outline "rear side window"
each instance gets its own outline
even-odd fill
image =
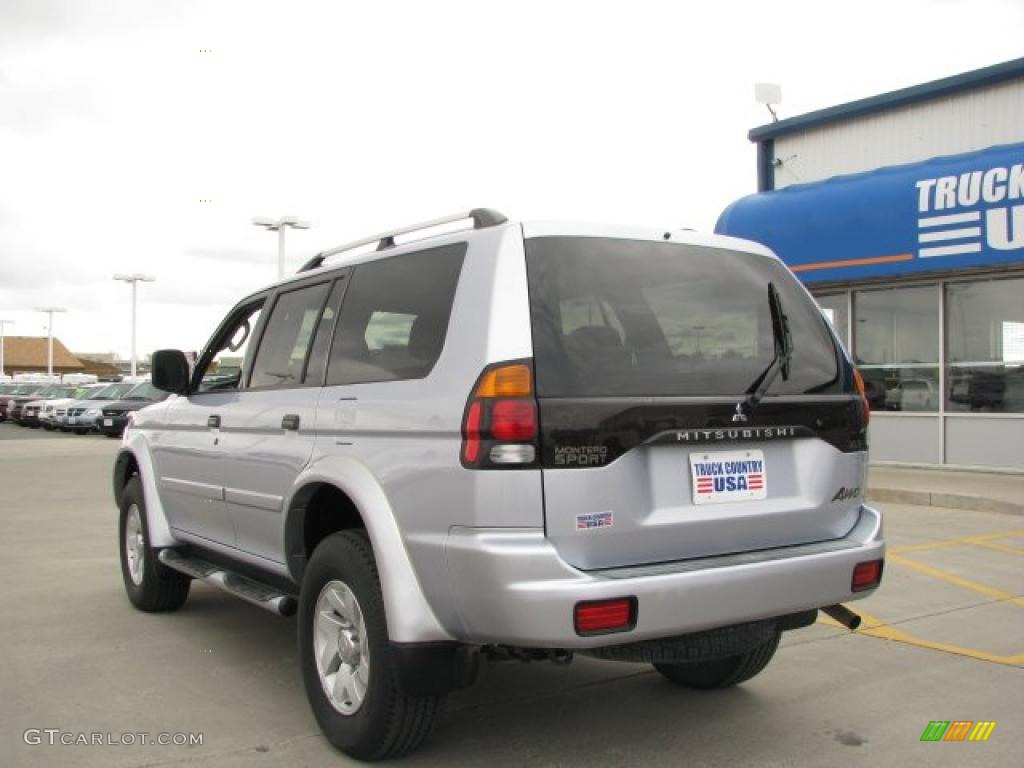
[[[330,385],[423,378],[428,375],[439,357],[445,341],[454,296],[467,246],[463,243],[403,255],[359,265],[355,269],[343,302],[331,351],[327,380]]]
[[[774,343],[768,297],[768,282],[775,283],[789,322],[794,348],[788,382],[778,376],[769,394],[794,394],[821,391],[838,380],[836,349],[820,311],[784,265],[774,259],[728,250],[668,243],[597,238],[551,237],[527,240],[526,247],[538,394],[550,397],[599,396],[741,396],[773,359]]]
[[[282,387],[299,385],[302,379],[308,349],[322,311],[330,283],[325,282],[283,293],[277,298],[266,325],[252,369],[249,387]]]

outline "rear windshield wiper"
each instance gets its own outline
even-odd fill
[[[736,405],[736,410],[732,418],[732,422],[746,422],[750,414],[757,406],[780,373],[784,381],[789,379],[790,365],[793,348],[788,319],[783,310],[781,298],[773,282],[769,282],[768,292],[774,344],[774,352],[773,359],[765,369],[753,382],[747,390],[745,398]]]

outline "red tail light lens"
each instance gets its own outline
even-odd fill
[[[537,403],[533,396],[533,373],[528,361],[516,361],[487,367],[477,381],[467,405],[463,420],[463,436],[461,456],[463,466],[474,469],[531,467],[536,465],[537,443],[539,431]]]
[[[481,416],[483,408],[482,402],[476,401],[470,404],[466,414],[462,455],[464,462],[471,464],[476,463],[479,457],[481,440],[480,433]]]
[[[583,602],[577,604],[574,609],[574,624],[576,632],[581,636],[626,631],[631,629],[636,625],[637,605],[636,597],[629,597],[610,600]]]
[[[858,563],[853,570],[851,586],[851,591],[862,591],[876,587],[880,584],[883,568],[884,560],[875,560]]]
[[[492,407],[490,431],[492,435],[496,440],[513,442],[533,440],[537,434],[536,404],[531,400],[497,400]]]

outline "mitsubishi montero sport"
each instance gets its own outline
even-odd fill
[[[228,314],[192,367],[181,351],[161,350],[153,357],[153,384],[173,396],[137,412],[126,430],[114,473],[123,578],[130,601],[143,612],[178,609],[196,578],[281,615],[296,614],[301,670],[312,711],[329,741],[355,758],[380,759],[411,751],[427,737],[445,694],[472,682],[480,658],[566,661],[575,653],[653,665],[668,681],[699,690],[735,685],[757,675],[774,655],[782,632],[810,625],[821,608],[853,628],[858,618],[840,603],[869,595],[880,583],[884,553],[880,512],[865,504],[867,407],[862,380],[812,298],[774,253],[751,242],[690,232],[511,221],[491,209],[479,210],[375,236],[317,254],[298,274],[242,299]]]

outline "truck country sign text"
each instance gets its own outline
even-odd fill
[[[1007,166],[1000,166],[953,175],[917,180],[916,185],[918,196],[918,257],[923,258],[978,253],[985,247],[998,251],[1006,251],[1024,248],[1024,203],[1011,205],[1011,201],[1024,201],[1024,162]]]

